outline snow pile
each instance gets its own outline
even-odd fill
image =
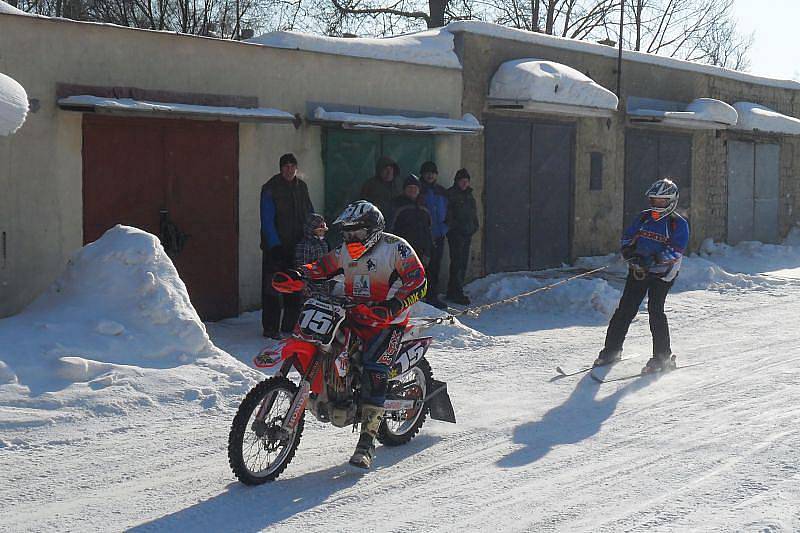
[[[613,111],[617,109],[618,99],[614,93],[603,87],[587,76],[568,66],[557,62],[528,58],[504,62],[498,69],[491,80],[489,95],[489,99],[538,102],[585,107]]]
[[[384,130],[401,131],[423,131],[427,133],[478,133],[484,129],[474,115],[468,113],[463,115],[462,119],[453,119],[438,117],[411,117],[395,115],[377,115],[358,113],[334,112],[326,110],[322,107],[317,107],[313,114],[315,121],[338,122],[346,124],[352,129]]]
[[[342,38],[308,34],[291,31],[271,32],[246,41],[250,43],[272,47],[327,53],[382,60],[403,62],[460,69],[461,65],[454,51],[453,34],[441,28],[410,34],[385,38]]]
[[[99,240],[84,247],[73,256],[63,274],[51,288],[20,314],[0,321],[0,405],[24,405],[50,409],[66,405],[80,405],[96,412],[116,411],[126,404],[150,405],[157,401],[170,401],[181,395],[182,388],[203,388],[211,379],[224,386],[231,381],[246,381],[246,369],[213,346],[200,319],[191,304],[184,284],[155,236],[137,229],[118,225],[105,233]],[[93,393],[112,385],[130,389],[127,395],[118,391],[92,399]]]
[[[30,14],[15,7],[2,0],[0,0],[0,14],[25,15],[30,17]]]
[[[791,135],[800,135],[800,119],[782,114],[769,108],[756,103],[746,102],[737,102],[733,106],[738,113],[739,117],[736,129],[779,133]]]
[[[491,337],[484,334],[463,324],[459,319],[455,318],[452,322],[448,321],[433,326],[423,325],[421,336],[434,336],[433,348],[444,346],[448,346],[456,348],[464,348],[491,345]],[[426,323],[428,319],[450,316],[450,312],[438,309],[424,302],[420,301],[412,306],[410,310],[410,323]]]
[[[702,243],[698,252],[699,256],[715,263],[730,272],[737,272],[749,274],[760,274],[774,272],[785,269],[794,269],[800,267],[800,228],[793,228],[782,244],[766,244],[756,241],[743,241],[734,246],[723,243],[716,243],[711,239],[707,239]]]
[[[635,117],[651,118],[657,121],[682,127],[695,128],[716,128],[732,126],[737,123],[738,115],[735,108],[719,100],[708,98],[697,98],[681,110],[639,108],[629,109],[628,114]]]
[[[28,98],[25,90],[17,81],[6,75],[0,73],[0,135],[10,135],[16,132],[22,125],[26,118],[28,110]]]
[[[109,98],[86,95],[75,95],[58,100],[59,105],[63,107],[84,110],[92,110],[99,108],[119,112],[134,112],[156,116],[180,116],[185,115],[196,116],[229,117],[240,119],[252,119],[258,121],[276,121],[291,122],[296,119],[291,113],[273,108],[249,108],[199,105],[157,102],[136,100],[128,98]]]
[[[620,296],[620,292],[603,279],[579,278],[549,290],[544,290],[535,294],[521,298],[508,304],[527,311],[553,315],[558,314],[583,315],[593,319],[607,319],[613,314]],[[552,278],[543,278],[531,272],[521,272],[512,274],[493,274],[475,281],[467,286],[474,305],[487,304],[535,290],[559,281]]]

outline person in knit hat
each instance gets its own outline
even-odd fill
[[[448,228],[447,236],[450,255],[450,268],[447,293],[447,299],[455,303],[466,305],[471,303],[469,299],[463,292],[464,281],[469,259],[470,248],[472,237],[477,231],[479,226],[476,201],[470,184],[471,178],[467,170],[462,167],[455,175],[453,186],[448,191],[448,208],[446,220]]]
[[[310,213],[307,217],[304,227],[304,237],[295,247],[295,257],[294,266],[297,268],[313,263],[330,251],[330,247],[325,237],[328,229],[325,219],[321,214],[315,213]],[[310,281],[307,285],[307,291],[306,296],[310,296],[314,294],[329,294],[333,281]]]
[[[393,201],[398,195],[402,194],[402,182],[399,177],[400,169],[398,165],[394,160],[387,156],[381,156],[376,163],[375,175],[364,183],[361,190],[361,199],[367,200],[378,208],[382,213],[387,221],[392,220]]]
[[[390,232],[407,240],[419,257],[427,270],[433,247],[431,228],[431,216],[420,196],[421,183],[418,177],[410,173],[403,182],[403,194],[396,197],[393,203],[393,219],[389,226]]]

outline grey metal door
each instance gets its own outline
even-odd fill
[[[747,240],[753,240],[754,214],[753,208],[754,204],[755,164],[755,156],[754,143],[738,141],[728,141],[727,145],[728,149],[727,161],[728,167],[728,222],[727,226],[728,242],[732,244]]]
[[[487,121],[485,133],[486,151],[486,201],[485,264],[488,272],[540,269],[559,265],[570,260],[571,238],[574,126],[497,119]]]
[[[485,132],[486,160],[486,196],[485,263],[488,273],[529,269],[531,179],[530,178],[531,138],[532,127],[530,123],[514,121],[494,120],[487,122]]]
[[[778,221],[779,201],[779,144],[755,144],[755,151],[754,222],[754,236],[756,240],[767,243],[776,243],[779,239]]]
[[[691,135],[657,132],[629,129],[626,134],[624,211],[623,223],[626,227],[647,205],[644,195],[651,184],[661,177],[671,177],[675,179],[680,191],[680,207],[684,209],[690,207],[691,189],[691,177],[692,139]]]
[[[758,240],[764,242],[777,242],[779,238],[778,223],[779,193],[779,144],[759,144],[747,141],[728,141],[728,242],[732,244],[747,240]]]
[[[568,125],[536,124],[533,129],[532,168],[532,193],[531,268],[535,270],[559,266],[564,262],[569,261],[571,248],[572,167],[573,137],[574,128]]]

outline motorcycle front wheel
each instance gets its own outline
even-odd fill
[[[287,378],[278,376],[270,378],[256,385],[244,398],[233,420],[229,436],[228,451],[229,463],[234,474],[245,485],[258,485],[276,479],[293,459],[303,431],[305,411],[301,416],[293,432],[287,436],[281,432],[281,425],[299,388]]]

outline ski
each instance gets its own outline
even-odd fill
[[[619,362],[625,360],[633,358],[631,356],[626,358],[622,358],[603,365],[590,366],[576,370],[570,371],[565,371],[561,366],[557,366],[555,369],[558,375],[551,379],[551,381],[567,377],[583,374],[589,372],[595,368],[600,368],[613,365]]]
[[[610,378],[601,378],[590,372],[590,377],[595,381],[599,383],[607,383],[621,381],[625,381],[643,377],[653,376],[657,376],[669,373],[673,371],[699,365],[702,363],[693,363],[691,364],[681,365],[666,371],[662,371],[646,373],[641,372],[634,374]]]

